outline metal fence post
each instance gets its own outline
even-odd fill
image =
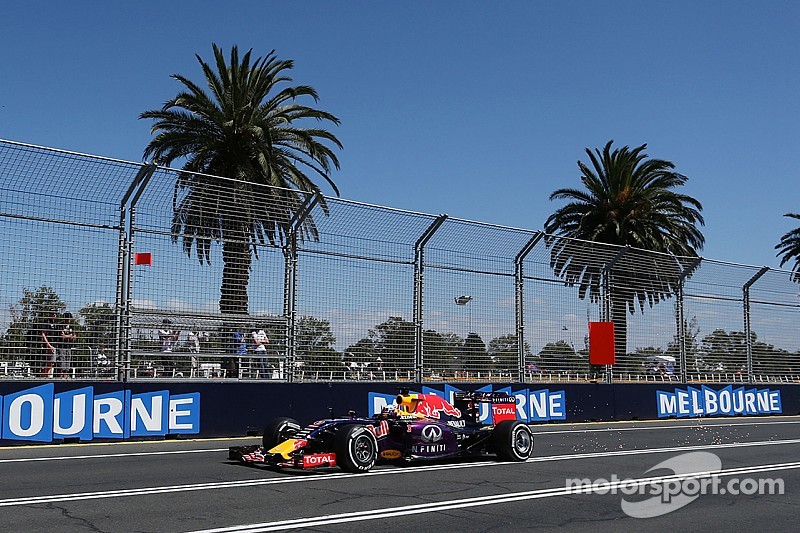
[[[744,329],[746,348],[747,368],[748,382],[754,383],[752,344],[750,309],[750,287],[767,272],[771,269],[768,267],[764,266],[752,277],[743,285],[743,309]]]
[[[133,188],[137,183],[142,170],[134,179],[119,207],[120,213],[117,269],[115,303],[115,326],[116,332],[115,336],[114,357],[115,379],[127,380],[127,376],[121,371],[121,359],[124,353],[124,345],[123,338],[125,334],[124,327],[124,314],[123,309],[127,296],[128,247],[126,226],[127,220],[127,199]]]
[[[423,346],[423,314],[424,308],[423,304],[424,294],[424,247],[449,216],[441,213],[428,227],[422,234],[416,242],[414,248],[415,255],[414,264],[413,311],[414,335],[414,358],[415,378],[417,382],[421,383],[424,375]]]
[[[293,382],[296,357],[296,297],[298,250],[298,242],[297,235],[303,223],[321,198],[321,193],[315,192],[308,196],[300,207],[294,214],[289,224],[290,229],[283,251],[285,260],[284,265],[284,307],[286,367],[285,374],[287,382]]]
[[[698,257],[692,264],[684,268],[679,278],[676,293],[676,315],[679,353],[679,361],[681,376],[681,383],[688,383],[688,373],[686,363],[687,354],[686,347],[686,331],[684,301],[684,288],[686,277],[691,273],[696,270],[702,261],[702,257]]]
[[[129,331],[131,279],[131,255],[134,226],[134,208],[143,191],[156,169],[155,164],[144,164],[136,174],[120,202],[119,208],[120,212],[117,275],[117,283],[115,301],[116,324],[117,336],[114,357],[114,361],[116,372],[116,379],[124,381],[128,380],[130,369]]]
[[[613,309],[614,301],[612,303],[610,273],[616,264],[631,247],[627,246],[620,249],[612,259],[604,265],[602,272],[603,284],[603,312],[605,321],[613,321]],[[613,365],[606,365],[606,382],[610,384],[613,380]],[[616,337],[617,332],[615,332],[615,354],[617,342]],[[624,318],[627,320],[627,313]]]
[[[544,234],[540,232],[530,239],[515,257],[515,298],[516,302],[515,311],[516,331],[518,347],[518,381],[524,381],[525,354],[524,343],[524,261],[527,256],[534,248]]]

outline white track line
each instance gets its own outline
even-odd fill
[[[254,533],[311,527],[396,517],[401,516],[437,512],[520,501],[578,494],[607,493],[611,490],[620,488],[624,485],[629,487],[658,484],[689,479],[698,479],[775,471],[800,469],[800,462],[760,465],[712,472],[704,471],[677,475],[659,476],[635,479],[629,479],[578,487],[561,487],[454,500],[337,514],[302,518],[256,524],[249,524],[194,531],[189,533]]]
[[[687,429],[704,429],[720,427],[743,427],[773,425],[800,424],[800,420],[796,421],[749,422],[733,423],[710,423],[710,420],[704,420],[702,423],[685,425],[669,425],[637,427],[603,428],[573,428],[564,430],[542,431],[533,431],[533,435],[543,435],[572,433],[577,434],[595,432],[637,431],[658,430]],[[536,424],[531,427],[536,428]]]
[[[92,454],[68,456],[39,457],[29,458],[0,459],[0,463],[14,463],[19,462],[23,463],[45,461],[59,461],[75,459],[115,458],[120,457],[151,456],[191,454],[212,452],[216,453],[227,452],[229,448],[218,448],[216,449],[203,449],[170,451],[138,452],[126,452],[107,454]]]
[[[445,470],[515,465],[520,463],[490,461],[467,463],[381,469],[361,474],[327,473],[298,477],[286,477],[178,485],[66,494],[0,499],[0,507],[28,505],[57,502],[102,499],[148,495],[234,488],[330,480],[371,476],[396,475]],[[681,452],[700,449],[740,448],[764,446],[800,444],[800,439],[789,440],[691,446],[638,450],[628,450],[552,456],[533,458],[527,461],[532,463],[599,458],[614,456]]]

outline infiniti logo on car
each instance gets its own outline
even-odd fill
[[[423,428],[421,432],[421,437],[424,442],[436,442],[442,439],[442,430],[439,426],[433,425],[428,425]]]

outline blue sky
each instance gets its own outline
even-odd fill
[[[311,2],[12,2],[3,9],[3,80],[0,84],[0,138],[136,161],[150,138],[149,122],[136,119],[141,110],[159,107],[180,88],[168,75],[178,73],[200,80],[195,53],[209,59],[212,42],[295,59],[294,82],[315,86],[320,95],[319,106],[337,115],[343,123],[335,132],[346,147],[340,154],[343,169],[332,176],[346,199],[537,230],[559,205],[547,199],[556,188],[579,186],[576,160],[585,158],[584,147],[600,147],[613,138],[619,146],[647,143],[650,156],[671,160],[690,179],[683,191],[702,201],[706,221],[704,257],[740,263],[778,267],[774,246],[797,223],[781,215],[800,211],[800,184],[797,155],[800,132],[800,4],[793,2],[644,2],[449,2]]]

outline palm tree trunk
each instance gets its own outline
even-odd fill
[[[220,299],[219,304],[220,312],[224,314],[248,314],[248,295],[247,288],[249,281],[250,270],[252,259],[250,247],[241,228],[231,229],[225,233],[222,252],[223,268]]]

